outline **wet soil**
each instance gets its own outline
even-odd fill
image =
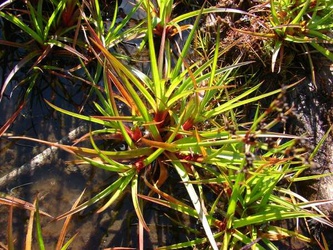
[[[314,57],[316,68],[316,86],[309,77],[300,84],[292,91],[289,92],[289,99],[295,110],[293,115],[289,121],[289,132],[294,134],[306,136],[309,149],[314,149],[319,143],[332,126],[333,112],[333,64],[320,56]],[[332,173],[333,169],[333,134],[331,130],[328,134],[326,139],[313,160],[312,167],[304,174],[323,174]],[[299,188],[300,193],[312,200],[318,200],[333,199],[333,177],[328,176],[317,181],[307,182],[301,184],[305,185]],[[321,206],[321,208],[327,215],[333,215],[333,203]]]

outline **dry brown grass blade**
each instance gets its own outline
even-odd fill
[[[44,144],[50,146],[53,150],[57,148],[61,149],[69,153],[74,155],[78,155],[86,157],[94,157],[94,156],[98,157],[99,153],[94,149],[82,147],[73,146],[61,144],[57,142],[51,142],[43,140],[28,137],[16,136],[12,136],[9,138],[14,139],[20,139],[32,141]],[[151,149],[147,148],[148,149],[144,149],[133,151],[127,154],[124,153],[122,154],[117,153],[119,152],[102,150],[100,152],[101,153],[107,156],[112,157],[113,160],[124,160],[131,159],[136,156],[141,156],[150,153]]]
[[[202,142],[201,141],[201,136],[200,136],[198,131],[196,127],[195,128],[194,133],[198,143]],[[201,146],[199,146],[201,153],[204,159],[205,158],[207,157],[207,153],[205,149],[205,147]]]
[[[139,229],[138,227],[139,234],[138,232],[139,236],[139,250],[144,250],[144,228],[142,223],[140,219],[139,222]]]
[[[25,105],[25,103],[22,103],[14,113],[6,122],[0,129],[0,137],[5,133],[10,126],[21,112],[21,111]]]
[[[323,243],[324,246],[322,247],[321,245],[322,249],[327,250],[329,249],[329,246],[325,237],[323,233],[321,233],[321,235]]]
[[[154,192],[162,197],[166,200],[172,203],[178,204],[180,205],[187,206],[187,205],[181,202],[175,198],[164,192],[160,190],[157,186],[153,185],[147,180],[146,175],[144,175],[144,181],[147,186],[148,187]],[[143,198],[152,202],[154,202],[154,200],[149,200],[149,196],[145,196],[140,194],[137,195],[142,198]]]
[[[120,77],[116,77],[109,69],[108,72],[107,71],[109,77],[108,82],[111,80],[121,94],[121,96],[125,99],[129,106],[130,107],[134,110],[136,114],[139,114],[138,108],[135,102],[131,96],[123,85],[118,79]],[[107,53],[107,51],[103,51],[106,49],[102,47],[99,48],[105,53]],[[111,86],[111,83],[108,84]],[[97,42],[96,45],[98,45]]]
[[[33,226],[35,210],[31,210],[30,212],[29,221],[27,227],[26,239],[25,244],[25,250],[31,250],[32,248],[32,240]],[[33,204],[35,207],[37,199],[35,199]]]
[[[10,206],[9,210],[8,221],[7,229],[8,241],[8,249],[10,250],[14,250],[14,246],[13,229],[12,225],[13,221],[13,206]]]
[[[65,237],[69,226],[70,220],[71,222],[72,215],[69,215],[66,219],[63,225],[62,229],[60,233],[56,247],[56,250],[60,250],[62,247],[64,243]],[[73,205],[71,209],[71,210],[76,208],[78,205],[85,191],[85,188]]]
[[[41,61],[49,55],[52,49],[52,46],[51,45],[47,45],[44,50],[43,50],[41,54],[36,60],[33,65],[30,69],[29,71],[31,70],[39,64],[40,64]]]
[[[0,204],[7,205],[24,209],[31,211],[35,211],[35,207],[34,204],[28,202],[5,194],[1,194],[0,192]],[[41,211],[40,210],[40,214],[53,218],[54,217],[45,212]]]
[[[3,243],[1,241],[0,243],[0,250],[8,250],[7,246]]]
[[[159,148],[164,149],[171,152],[175,152],[179,150],[178,149],[176,145],[171,143],[163,142],[156,141],[147,139],[143,137],[140,140],[146,145],[155,148]]]
[[[237,32],[249,35],[258,37],[263,38],[276,38],[276,34],[272,33],[261,33],[255,32],[239,29],[232,27],[231,28],[231,29]]]
[[[169,173],[165,164],[160,159],[159,161],[159,172],[160,172],[158,180],[155,183],[155,184],[158,188],[164,184],[164,183],[167,179],[169,175]]]
[[[30,45],[29,41],[28,43],[21,43],[15,42],[4,40],[0,40],[0,45],[4,45],[10,47],[18,48],[23,49],[28,48]]]

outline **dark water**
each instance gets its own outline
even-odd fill
[[[32,203],[38,194],[40,209],[55,217],[69,210],[82,191],[87,188],[85,199],[91,197],[115,179],[111,173],[89,166],[77,166],[65,162],[73,160],[73,156],[63,151],[58,151],[52,155],[51,160],[32,171],[28,171],[5,183],[0,188],[1,192]],[[135,213],[130,198],[129,191],[123,199],[116,202],[114,206],[99,214],[95,213],[100,203],[85,210],[74,216],[69,228],[68,238],[78,232],[76,239],[72,244],[72,249],[94,249],[107,247],[124,246],[136,247],[138,243],[138,225]],[[22,112],[8,130],[8,134],[24,136],[56,142],[83,123],[70,117],[51,110],[43,100],[54,96],[51,89],[46,88],[40,97],[31,98]],[[171,222],[165,215],[166,210],[155,205],[147,204],[144,210],[146,221],[152,232],[145,234],[145,249],[151,249],[156,246],[186,241],[185,233],[179,234],[183,230]],[[0,141],[1,154],[0,161],[0,178],[12,171],[29,162],[37,155],[47,148],[47,146],[24,140],[14,140],[4,136]],[[13,231],[16,249],[22,249],[25,243],[26,225],[29,213],[21,209],[14,208]],[[46,249],[54,249],[64,221],[55,222],[46,217],[42,217],[42,228]],[[4,98],[0,104],[0,125],[4,124],[14,111],[16,107],[15,98],[20,89],[16,89],[10,98]],[[54,100],[54,104],[70,110],[76,110],[76,105],[66,101],[58,95]],[[0,204],[0,225],[7,225],[9,207]],[[0,243],[7,244],[7,233],[6,226],[1,226],[0,231]],[[67,85],[67,93],[77,93],[77,85]],[[94,112],[88,104],[83,112]],[[180,218],[185,224],[189,224],[188,218]],[[171,213],[172,218],[179,216]],[[80,95],[75,98],[80,100]]]

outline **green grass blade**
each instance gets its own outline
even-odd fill
[[[89,61],[87,57],[78,51],[74,48],[57,40],[51,39],[49,39],[47,43],[44,44],[54,45],[64,49],[75,55],[80,58],[84,60],[85,61]]]
[[[20,29],[28,34],[36,41],[40,44],[43,45],[44,41],[43,37],[41,37],[38,33],[33,30],[26,24],[21,20],[15,16],[9,13],[5,13],[1,11],[0,12],[0,16],[6,19],[11,22],[15,25],[19,27]]]
[[[45,101],[46,103],[53,108],[58,111],[62,113],[79,119],[103,125],[107,127],[111,127],[112,125],[110,122],[99,119],[89,116],[83,115],[73,112],[60,108],[54,105],[46,100]]]
[[[255,215],[251,215],[244,218],[238,219],[234,219],[232,227],[235,228],[239,228],[253,224],[263,224],[271,221],[282,220],[298,218],[311,218],[318,217],[318,215],[309,212],[303,211],[284,211],[279,210],[279,211],[264,213],[259,214]]]
[[[197,238],[195,239],[190,241],[174,244],[168,246],[158,247],[157,250],[183,249],[197,249],[198,244],[199,246],[203,244],[208,243],[208,239],[206,238]],[[223,234],[223,232],[221,232],[214,234],[215,239],[216,238],[221,238],[221,237]]]
[[[193,27],[190,33],[187,38],[180,55],[171,73],[171,81],[172,81],[178,77],[179,73],[180,70],[184,60],[186,57],[191,46],[192,42],[193,39],[197,29],[204,9],[202,5],[202,7],[200,11],[196,17],[196,19],[193,25]]]
[[[73,242],[76,237],[79,233],[74,234],[62,247],[61,250],[65,250],[69,248],[71,243]]]
[[[180,15],[176,17],[172,20],[174,23],[178,23],[194,17],[197,17],[203,14],[216,13],[231,13],[245,15],[249,15],[249,13],[245,11],[239,10],[238,9],[226,8],[211,7],[209,8],[202,8],[201,10],[197,10],[193,11]]]
[[[144,219],[144,217],[142,213],[142,207],[138,199],[138,174],[136,173],[133,177],[131,183],[131,193],[133,205],[137,216],[139,221],[142,225],[144,229],[148,232],[150,231]]]
[[[34,9],[30,2],[27,2],[27,4],[29,11],[30,16],[31,14],[31,19],[37,34],[42,37],[43,35],[43,22],[42,18],[43,18],[40,14],[42,13],[38,12],[39,9],[39,12],[42,5],[42,1],[40,0],[39,0],[38,9],[37,11]]]
[[[280,24],[279,22],[279,18],[277,12],[277,11],[274,0],[270,0],[270,4],[271,16],[272,17],[271,21],[274,27],[275,26],[276,26]]]
[[[100,9],[100,5],[98,0],[95,0],[94,3],[95,11],[94,16],[94,20],[96,24],[97,30],[97,34],[100,38],[101,37],[104,35],[104,26],[102,18],[102,14]]]
[[[313,42],[314,43],[311,43],[312,46],[327,58],[332,61],[333,61],[333,54],[330,50],[325,48],[322,46],[318,44]]]
[[[17,72],[21,69],[22,69],[24,65],[31,61],[31,60],[41,54],[40,53],[39,51],[33,51],[27,55],[22,59],[19,62],[11,71],[6,78],[4,83],[3,84],[0,94],[0,100],[2,99],[4,92],[7,87],[9,83]]]
[[[160,77],[158,66],[156,54],[155,49],[155,45],[153,35],[154,26],[153,26],[151,13],[149,9],[147,9],[147,35],[149,47],[149,54],[150,64],[152,75],[152,79],[154,83],[154,93],[156,97],[157,100],[162,100],[161,75]],[[147,1],[147,6],[149,6],[149,0],[144,0]]]
[[[97,146],[93,138],[93,134],[95,133],[90,133],[90,141],[93,147],[96,151],[101,159],[104,161],[109,164],[109,166],[104,164],[102,161],[102,163],[98,163],[95,161],[98,165],[100,167],[110,171],[121,172],[127,170],[128,170],[129,167],[123,164],[117,162],[110,157],[104,154]],[[111,171],[110,167],[114,167]]]
[[[43,239],[41,226],[40,221],[39,205],[38,198],[36,200],[36,214],[35,212],[36,225],[37,237],[39,249],[44,250],[45,250],[45,247]]]
[[[129,170],[127,175],[120,178],[122,180],[118,188],[116,189],[114,193],[108,201],[108,202],[103,205],[97,212],[98,213],[102,212],[109,207],[120,197],[126,192],[126,189],[130,184],[133,180],[133,179],[137,178],[137,175],[136,170],[133,169]]]
[[[209,223],[205,214],[200,200],[193,186],[189,181],[189,177],[182,164],[177,160],[178,158],[172,154],[168,152],[168,158],[172,160],[173,160],[172,163],[179,175],[182,180],[194,207],[198,214],[198,216],[201,222],[207,237],[211,245],[211,246],[214,250],[218,250],[218,248],[212,232]]]
[[[46,41],[47,41],[49,34],[49,30],[50,30],[52,25],[56,25],[55,24],[57,21],[57,16],[60,11],[63,11],[66,6],[67,0],[61,0],[58,4],[56,8],[51,15],[48,20],[44,30],[43,36],[43,40]]]
[[[320,140],[317,144],[313,151],[312,152],[309,157],[309,160],[313,160],[313,159],[318,152],[320,148],[321,148],[323,144],[329,136],[333,128],[333,125],[332,125]]]
[[[136,170],[132,169],[128,171],[126,176],[122,176],[122,177],[118,179],[106,188],[89,200],[80,205],[73,209],[57,217],[56,220],[60,220],[68,216],[76,213],[83,210],[89,206],[96,203],[97,202],[106,197],[117,190],[123,185],[130,180],[135,173]]]
[[[133,14],[137,11],[141,4],[141,2],[144,0],[139,0],[138,2],[137,0],[135,6],[133,6],[132,10],[124,17],[118,25],[117,27],[114,27],[116,23],[117,17],[117,11],[119,11],[115,9],[115,10],[112,23],[111,24],[107,35],[105,41],[106,39],[106,45],[110,47],[111,43],[117,43],[116,40],[120,40],[117,42],[119,42],[123,41],[126,36],[125,35],[126,31],[124,34],[122,31],[129,22],[131,19]],[[116,8],[118,5],[118,1],[120,0],[117,0]]]
[[[241,232],[238,230],[234,230],[233,235],[233,237],[239,240],[244,244],[251,244],[253,240],[245,235]],[[263,250],[267,249],[265,248],[259,244],[254,244],[252,248],[246,248],[246,246],[243,247],[243,249],[254,249]]]
[[[307,14],[308,9],[311,2],[311,0],[306,0],[303,4],[303,6],[301,10],[297,15],[290,23],[293,24],[298,24],[301,20],[303,16]]]

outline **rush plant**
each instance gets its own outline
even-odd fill
[[[19,72],[25,71],[24,78],[20,75],[15,79],[18,85],[26,85],[26,96],[30,93],[33,87],[42,77],[42,73],[50,72],[51,74],[65,76],[65,70],[57,66],[58,61],[54,58],[57,56],[59,61],[60,55],[64,58],[70,58],[75,61],[76,59],[76,64],[69,67],[77,67],[78,57],[84,61],[88,61],[88,57],[82,54],[85,50],[85,44],[76,38],[80,28],[80,16],[77,1],[52,1],[48,2],[40,0],[36,2],[28,1],[24,3],[12,3],[12,1],[7,1],[1,5],[0,16],[3,20],[5,26],[3,29],[2,37],[0,44],[10,47],[9,51],[13,51],[12,60],[15,63],[3,83],[0,93],[0,100],[2,99],[9,84]]]
[[[312,60],[310,54],[310,48],[306,45],[311,45],[312,47],[333,62],[333,54],[325,45],[325,43],[332,44],[333,42],[332,34],[329,32],[332,28],[332,18],[333,10],[331,1],[313,1],[309,0],[295,1],[280,1],[270,0],[271,9],[271,16],[270,20],[273,30],[278,37],[275,43],[272,58],[272,68],[274,72],[275,63],[280,51],[280,63],[282,63],[283,53],[283,46],[287,43],[295,43],[302,44],[304,52],[308,54],[310,64],[313,68]]]
[[[307,56],[312,73],[312,77],[315,83],[314,70],[311,54],[313,53],[312,49],[320,53],[333,62],[333,55],[328,45],[333,43],[332,32],[332,12],[333,14],[332,2],[329,0],[316,1],[308,0],[293,1],[287,0],[280,1],[276,0],[271,0],[264,4],[259,4],[253,7],[250,11],[249,17],[252,25],[251,30],[237,29],[233,29],[243,33],[249,34],[260,37],[268,40],[267,45],[270,49],[271,53],[271,71],[281,72],[281,66],[286,64],[288,56],[285,50],[286,46],[299,54],[304,54]]]
[[[272,241],[288,237],[296,237],[308,243],[309,238],[275,225],[275,221],[287,219],[313,218],[329,224],[315,205],[291,191],[290,186],[299,174],[309,167],[306,148],[301,142],[305,138],[269,131],[277,124],[283,122],[292,110],[284,104],[285,91],[294,85],[288,86],[266,93],[260,93],[260,83],[253,82],[241,86],[236,85],[240,77],[254,82],[253,78],[238,75],[238,69],[252,63],[235,60],[232,65],[224,65],[221,59],[225,51],[220,51],[220,38],[217,32],[215,51],[209,59],[198,58],[194,64],[187,58],[202,14],[213,10],[201,9],[193,14],[196,18],[183,46],[176,57],[172,56],[171,44],[172,40],[167,35],[174,27],[179,34],[183,30],[170,21],[172,1],[165,2],[157,1],[157,6],[147,0],[144,7],[147,9],[145,42],[149,57],[150,72],[140,71],[113,55],[105,45],[103,34],[98,32],[87,22],[87,42],[102,68],[103,86],[99,85],[97,79],[86,70],[86,74],[98,99],[94,104],[98,114],[89,116],[75,113],[48,103],[57,111],[91,123],[91,131],[82,139],[89,139],[91,147],[70,146],[34,139],[30,139],[63,149],[77,156],[75,163],[92,165],[114,173],[116,179],[92,198],[56,218],[61,219],[76,213],[101,200],[105,201],[97,212],[102,212],[116,202],[129,189],[133,204],[139,223],[140,249],[144,249],[143,230],[150,231],[143,215],[144,206],[143,199],[165,206],[198,219],[202,226],[202,230],[196,230],[196,238],[168,247],[172,249],[197,246],[201,248],[224,249],[256,247],[258,249],[276,249]],[[168,185],[168,180],[171,170],[175,170],[180,181],[179,186],[186,190],[188,197],[174,197],[173,193],[164,193],[163,186]],[[257,107],[253,112],[253,120],[249,122],[241,122],[242,108],[250,104]],[[104,149],[101,145],[100,140],[125,144],[125,149],[120,151]],[[267,97],[276,95],[275,99],[268,108],[261,108],[259,101]],[[158,45],[164,44],[163,49],[156,53],[154,35],[161,29],[161,41]],[[160,21],[155,22],[149,6],[153,6],[158,10]],[[228,11],[214,7],[214,11]],[[213,203],[208,197],[213,197]]]

